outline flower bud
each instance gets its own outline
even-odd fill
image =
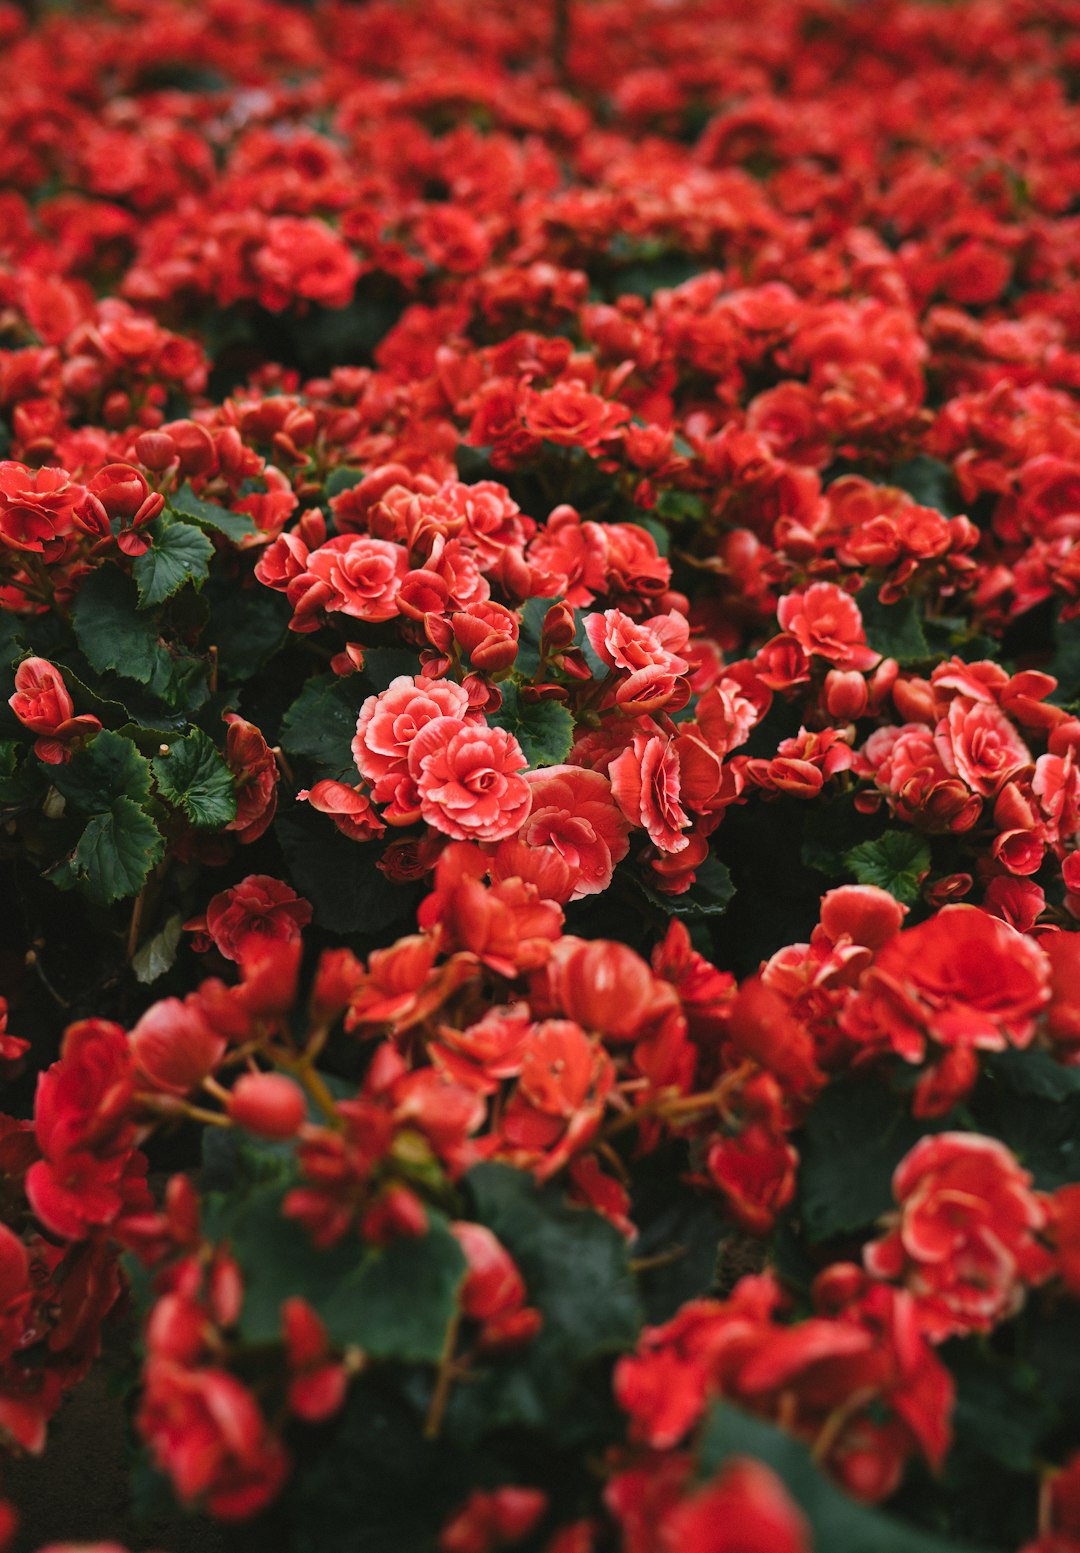
[[[233,1121],[260,1136],[273,1139],[286,1139],[294,1136],[306,1119],[307,1109],[304,1094],[297,1084],[283,1075],[275,1073],[244,1074],[237,1082],[229,1098],[228,1112]]]

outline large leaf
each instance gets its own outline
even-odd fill
[[[642,1316],[624,1238],[614,1226],[591,1210],[567,1206],[558,1187],[538,1188],[528,1174],[503,1165],[489,1164],[476,1167],[465,1177],[474,1203],[470,1217],[488,1226],[513,1255],[525,1280],[529,1303],[542,1311],[544,1323],[538,1336],[522,1350],[474,1369],[468,1384],[454,1388],[447,1420],[449,1433],[467,1443],[511,1424],[546,1432],[564,1445],[572,1437],[586,1437],[609,1398],[606,1378],[598,1378],[590,1368],[598,1360],[629,1349],[637,1338]]]
[[[813,1546],[823,1553],[980,1553],[972,1544],[942,1539],[917,1527],[906,1525],[886,1512],[860,1505],[834,1485],[819,1471],[804,1444],[761,1420],[723,1403],[711,1409],[700,1441],[699,1464],[710,1475],[718,1471],[729,1459],[750,1456],[764,1462],[776,1472],[809,1520],[813,1534]]]
[[[211,575],[204,587],[202,597],[210,602],[211,614],[203,640],[217,648],[219,672],[226,680],[245,681],[256,673],[281,647],[288,637],[288,624],[293,613],[284,595],[255,582],[249,587],[240,586],[236,579]]]
[[[393,925],[411,920],[418,898],[418,887],[389,881],[376,866],[381,850],[375,843],[359,843],[341,834],[330,820],[301,802],[281,806],[273,826],[289,865],[290,877],[297,889],[312,902],[316,922],[330,931],[343,934],[362,932],[384,934]]]
[[[211,739],[202,730],[194,729],[191,734],[172,743],[167,752],[156,757],[152,763],[154,778],[161,796],[173,806],[181,809],[193,825],[199,828],[219,830],[236,818],[237,806],[234,778]]]
[[[247,514],[236,514],[214,503],[203,500],[195,495],[188,483],[168,500],[171,511],[191,520],[200,527],[222,534],[233,541],[241,541],[257,532],[257,523]]]
[[[916,1123],[888,1088],[873,1077],[840,1080],[829,1085],[812,1107],[799,1141],[800,1167],[798,1180],[803,1228],[813,1242],[869,1228],[879,1217],[893,1207],[891,1180],[896,1165],[924,1133],[942,1129],[944,1121]]]
[[[145,609],[163,602],[189,581],[199,585],[206,579],[214,547],[197,526],[180,522],[166,524],[160,520],[154,526],[152,543],[146,552],[135,560],[132,569],[137,588],[139,607]]]
[[[956,516],[961,509],[953,499],[954,481],[952,471],[949,465],[923,454],[919,454],[894,468],[890,477],[890,483],[906,491],[920,505],[930,507],[949,517]]]
[[[71,856],[49,874],[60,889],[80,886],[92,904],[105,905],[138,894],[150,870],[163,856],[164,843],[152,821],[130,798],[118,797],[108,812],[94,815],[88,823]]]
[[[909,596],[894,604],[882,604],[878,598],[878,585],[872,582],[866,584],[855,597],[864,623],[867,642],[872,648],[884,656],[897,659],[902,665],[923,660],[930,656],[930,650],[922,628],[917,601]]]
[[[574,724],[570,711],[559,702],[551,701],[530,702],[523,700],[516,685],[508,681],[500,686],[503,698],[499,711],[489,716],[490,723],[511,733],[518,741],[531,769],[562,764],[573,742]]]
[[[101,730],[86,747],[75,752],[68,764],[55,767],[50,772],[51,780],[72,807],[86,814],[95,814],[109,810],[116,798],[125,797],[140,805],[146,802],[150,792],[150,766],[130,739],[108,730]]]
[[[918,900],[922,881],[929,871],[931,862],[930,846],[927,840],[912,830],[888,829],[879,839],[862,842],[846,854],[845,863],[860,884],[873,885],[888,891],[903,904],[912,905]]]
[[[110,671],[148,687],[153,693],[168,702],[175,699],[181,687],[171,656],[159,638],[158,627],[151,616],[139,612],[136,584],[116,567],[106,566],[86,578],[79,591],[73,614],[73,624],[79,647],[93,668],[100,673]]]
[[[355,771],[351,748],[364,691],[356,676],[342,677],[325,673],[310,680],[285,715],[281,729],[281,744],[289,754],[306,756],[337,777]]]
[[[464,1255],[442,1216],[433,1213],[427,1235],[393,1240],[385,1247],[373,1247],[352,1236],[326,1251],[316,1251],[302,1226],[281,1214],[287,1183],[273,1180],[249,1193],[235,1192],[215,1208],[210,1234],[228,1239],[244,1278],[245,1295],[239,1323],[239,1336],[253,1345],[281,1338],[281,1304],[291,1296],[302,1296],[318,1312],[334,1345],[359,1345],[370,1357],[436,1364],[442,1354],[448,1328],[457,1310],[457,1294],[466,1269]]]

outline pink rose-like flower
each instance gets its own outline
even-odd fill
[[[798,590],[780,599],[777,614],[782,630],[793,636],[806,653],[820,657],[840,668],[864,671],[874,667],[882,656],[867,645],[862,617],[857,604],[844,590],[831,583],[815,583],[805,590]]]
[[[976,793],[986,796],[994,794],[1008,778],[1034,761],[1031,753],[1012,723],[996,704],[960,696],[951,702],[946,716],[936,725],[934,743],[942,762],[951,775],[958,776]]]
[[[923,1330],[933,1339],[988,1330],[1020,1308],[1026,1285],[1040,1282],[1050,1274],[1051,1256],[1035,1237],[1047,1224],[1047,1207],[1041,1195],[1031,1190],[1032,1177],[1001,1142],[969,1133],[947,1132],[923,1138],[902,1160],[893,1177],[893,1191],[899,1210],[888,1217],[886,1235],[865,1248],[866,1269],[875,1277],[903,1282],[918,1302]]]
[[[418,817],[421,802],[409,770],[409,753],[421,729],[437,718],[450,718],[462,722],[471,720],[467,691],[456,682],[403,675],[393,679],[387,689],[363,702],[351,751],[360,774],[372,785],[375,801],[390,805],[384,817],[392,823],[408,823]]]
[[[526,820],[532,801],[532,790],[521,774],[528,764],[517,740],[505,730],[448,716],[427,723],[414,739],[409,752],[409,770],[419,793],[422,817],[431,827],[459,840],[498,841],[515,834]]]
[[[280,880],[264,875],[249,875],[236,885],[219,893],[209,903],[206,913],[206,929],[219,952],[226,958],[238,962],[257,957],[274,944],[290,944],[299,940],[302,928],[310,922],[312,915],[311,905]]]
[[[408,568],[408,554],[402,545],[364,535],[342,535],[330,540],[309,555],[306,574],[331,590],[321,606],[329,612],[338,612],[373,623],[389,620],[397,614],[396,598]]]
[[[630,746],[612,760],[608,769],[614,797],[631,826],[644,828],[657,848],[664,853],[679,853],[688,846],[690,837],[679,833],[691,825],[690,817],[680,803],[681,790],[679,758],[672,740],[662,736],[636,733]]]
[[[532,809],[517,838],[532,851],[556,854],[566,865],[566,893],[560,890],[554,898],[563,902],[603,891],[610,883],[615,865],[626,856],[629,846],[627,822],[614,801],[610,781],[601,772],[563,765],[527,773],[527,779],[532,791]]]
[[[47,660],[30,656],[19,663],[15,676],[15,694],[9,698],[9,705],[20,722],[38,736],[33,751],[44,763],[56,765],[69,761],[74,745],[98,732],[103,727],[99,719],[91,715],[73,716],[73,703],[59,670]]]

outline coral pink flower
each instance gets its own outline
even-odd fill
[[[975,701],[959,696],[950,703],[946,716],[936,726],[934,743],[942,762],[951,775],[958,776],[975,792],[985,796],[993,795],[1006,781],[1024,767],[1033,763],[1033,757],[1008,717],[994,703]]]
[[[343,535],[330,540],[309,555],[306,568],[307,575],[323,584],[330,591],[323,605],[327,611],[338,612],[373,623],[389,620],[397,614],[397,595],[409,566],[407,552],[402,546],[365,535]]]
[[[507,731],[480,723],[470,724],[459,718],[443,717],[427,723],[413,741],[409,753],[409,772],[416,784],[423,818],[434,828],[458,840],[498,841],[516,833],[525,821],[532,802],[531,789],[521,774],[528,764],[517,740]]]
[[[409,753],[420,730],[436,718],[451,718],[463,721],[480,714],[470,714],[468,692],[454,681],[405,676],[394,678],[387,689],[363,702],[351,751],[362,776],[373,785],[375,801],[391,805],[386,817],[391,823],[418,818],[420,801],[408,768]]]
[[[690,824],[690,817],[680,803],[680,772],[679,759],[672,740],[664,736],[638,732],[634,735],[632,745],[611,761],[608,769],[613,795],[631,826],[644,828],[657,849],[665,853],[678,853],[689,845],[689,836],[681,834]]]
[[[806,653],[820,657],[840,668],[864,671],[874,667],[882,657],[866,644],[865,631],[858,605],[844,590],[831,583],[814,583],[808,589],[792,592],[780,600],[777,613],[782,629],[794,637]]]
[[[554,897],[562,902],[601,892],[609,885],[615,865],[626,856],[629,846],[627,822],[614,801],[610,782],[602,773],[563,764],[528,773],[526,778],[532,791],[532,809],[518,837],[531,849],[552,850],[566,865],[569,894],[560,890]]]

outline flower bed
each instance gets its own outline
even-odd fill
[[[115,0],[76,10],[0,6],[0,815],[7,928],[0,954],[0,1439],[9,1453],[48,1453],[50,1422],[109,1342],[128,1401],[136,1546],[176,1507],[220,1522],[225,1547],[373,1553],[1079,1553],[1080,1480],[1080,12],[1073,0],[838,1],[514,0],[285,5],[266,0]],[[0,1540],[18,1547],[18,1504],[5,1505]]]

